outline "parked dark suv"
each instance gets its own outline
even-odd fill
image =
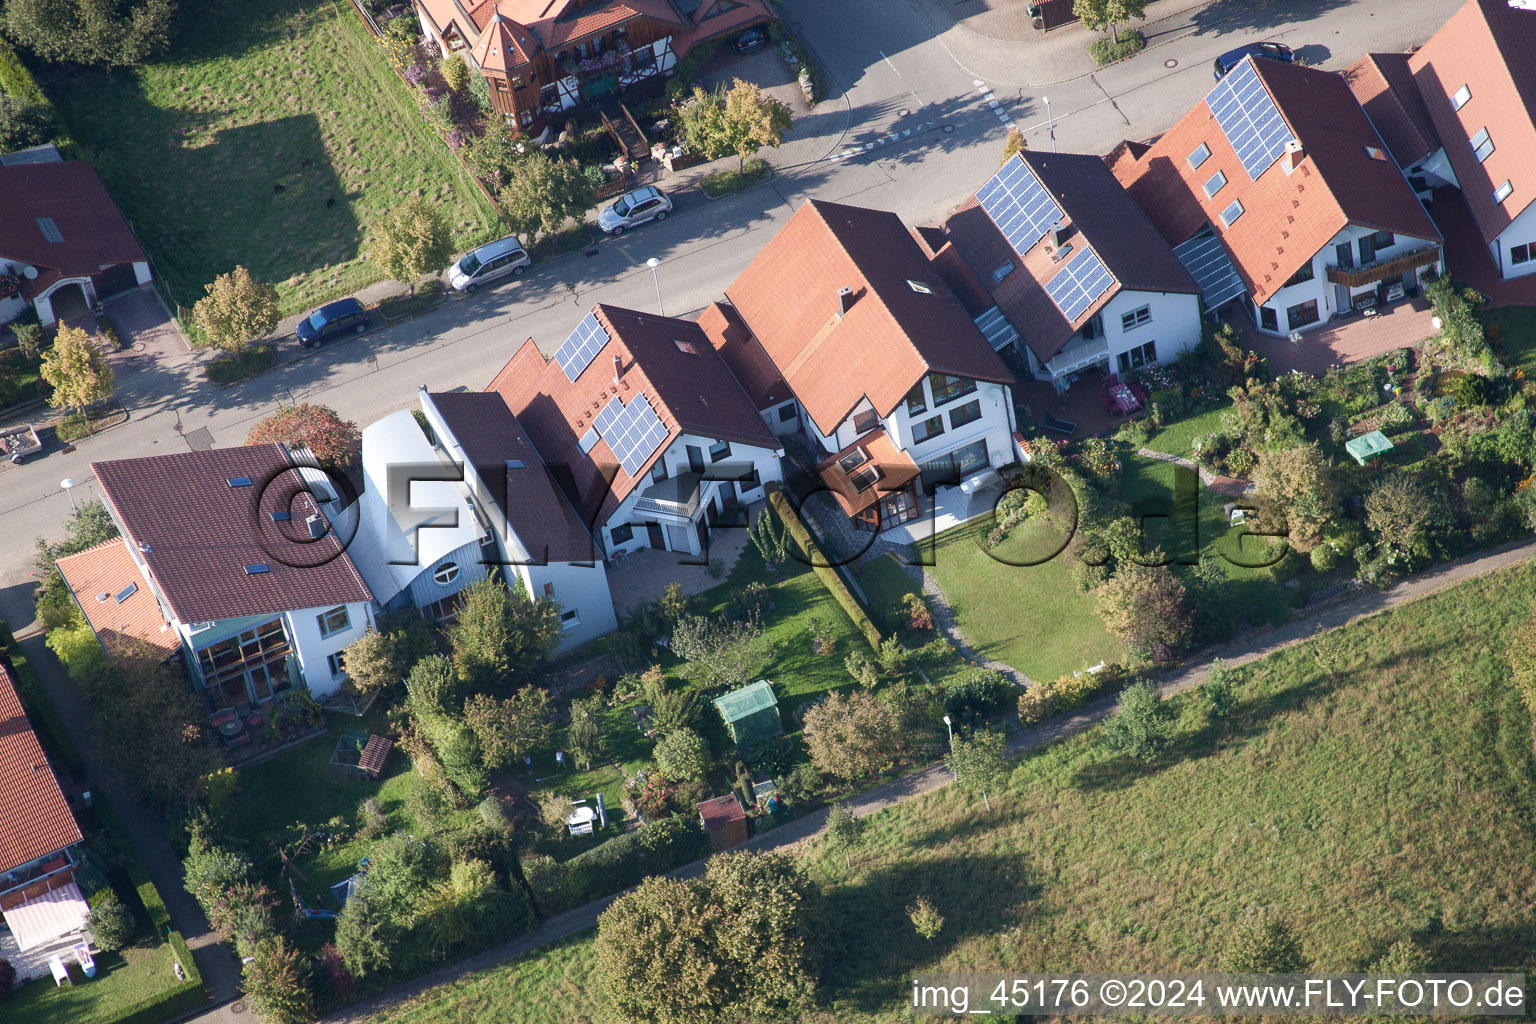
[[[357,299],[348,297],[322,306],[300,322],[295,329],[295,336],[302,347],[315,347],[339,335],[346,333],[364,333],[367,329],[370,315]]]
[[[1265,58],[1290,63],[1295,59],[1293,51],[1287,45],[1274,42],[1258,42],[1239,47],[1221,54],[1214,62],[1214,77],[1218,81],[1222,78],[1245,57]]]

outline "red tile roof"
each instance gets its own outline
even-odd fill
[[[745,820],[745,814],[735,796],[728,794],[701,802],[697,806],[704,827],[709,831],[734,821]]]
[[[476,64],[483,69],[504,73],[531,63],[533,55],[539,48],[526,29],[497,12],[492,15],[486,28],[471,50]]]
[[[31,265],[44,272],[37,280],[24,282],[24,293],[30,298],[60,276],[76,277],[100,274],[102,266],[145,261],[146,257],[128,225],[91,165],[80,160],[0,166],[0,236],[0,258]],[[46,238],[39,220],[51,219],[63,241],[53,242]]]
[[[466,456],[535,561],[590,562],[596,558],[594,542],[573,507],[556,485],[534,446],[501,394],[494,392],[432,393],[431,400],[463,448]],[[524,463],[521,468],[507,466],[513,459]]]
[[[771,5],[765,0],[735,0],[741,5],[717,14],[713,13],[715,6],[714,0],[706,0],[692,15],[694,27],[677,32],[673,37],[672,48],[679,56],[684,55],[699,43],[741,30],[758,22],[779,20]]]
[[[794,398],[782,375],[757,340],[748,329],[734,308],[724,303],[715,302],[710,304],[699,318],[698,324],[757,408],[763,410],[786,402]]]
[[[1468,0],[1417,53],[1407,59],[1415,82],[1483,238],[1490,243],[1536,198],[1536,64],[1536,11],[1511,8],[1505,0]],[[1470,139],[1486,126],[1496,149],[1480,164],[1471,151]],[[1451,110],[1450,97],[1464,85],[1470,87],[1471,99],[1458,111]],[[1493,202],[1493,192],[1505,180],[1512,182],[1513,192],[1502,204]]]
[[[73,555],[58,559],[57,565],[92,629],[107,650],[116,650],[139,641],[147,643],[164,655],[180,650],[179,633],[166,622],[149,584],[128,550],[126,540],[118,537]],[[121,601],[116,598],[132,588],[132,592]]]
[[[945,234],[979,283],[991,282],[990,296],[1042,363],[1057,355],[1071,340],[1079,329],[1122,289],[1198,294],[1199,288],[1151,222],[1105,164],[1097,157],[1075,154],[1025,153],[1018,155],[1062,210],[1064,235],[1061,250],[1055,249],[1053,234],[1048,234],[1023,253],[1017,253],[973,197],[945,223]],[[1096,253],[1116,281],[1074,320],[1068,320],[1046,291],[1046,286],[1065,266],[1057,257],[1059,250],[1076,252],[1086,248]],[[1021,269],[995,281],[992,273],[1010,262]]]
[[[823,460],[817,467],[818,473],[847,515],[854,516],[894,491],[900,490],[919,475],[920,469],[906,451],[897,448],[883,429],[877,429],[857,439],[840,451]],[[862,449],[869,459],[850,471],[855,476],[872,466],[879,470],[880,476],[871,486],[861,490],[852,483],[849,472],[845,472],[838,464],[840,459]]]
[[[82,835],[22,706],[8,668],[0,663],[0,795],[0,873],[6,872],[81,841]]]
[[[600,526],[633,488],[646,479],[652,461],[683,433],[777,450],[779,443],[698,324],[601,304],[592,310],[611,338],[572,383],[555,360],[546,361],[530,338],[490,383],[488,390],[500,393],[586,522]],[[605,404],[616,395],[627,404],[645,394],[669,431],[666,440],[632,477],[619,465],[607,441],[601,439],[586,453],[578,443]]]
[[[895,214],[810,199],[791,218],[727,290],[728,298],[777,366],[822,434],[832,434],[866,395],[881,416],[888,415],[926,372],[939,372],[1007,384],[1013,380],[961,304],[928,261],[921,247]],[[851,309],[840,317],[839,287],[851,288]],[[910,287],[909,281],[928,287],[927,294]]]
[[[1262,59],[1252,64],[1304,152],[1293,174],[1284,173],[1284,156],[1251,181],[1204,100],[1136,160],[1120,148],[1111,154],[1114,172],[1171,245],[1187,241],[1208,222],[1224,243],[1251,294],[1262,304],[1349,223],[1436,242],[1441,237],[1391,157],[1372,159],[1365,147],[1384,145],[1340,74]],[[1201,186],[1220,169],[1229,182],[1211,200],[1206,197]],[[1229,229],[1219,215],[1236,198],[1245,210]],[[1198,169],[1190,169],[1186,158],[1203,142],[1212,154]]]
[[[1370,53],[1361,57],[1343,72],[1351,90],[1382,137],[1398,165],[1406,168],[1439,148],[1433,125],[1412,77],[1407,53]]]
[[[92,468],[129,543],[138,546],[152,580],[179,622],[189,623],[369,601],[373,597],[334,533],[310,542],[304,520],[318,510],[282,446],[270,444],[93,463]],[[245,565],[267,564],[268,572],[248,575]],[[251,486],[229,486],[228,479],[250,478]],[[272,521],[272,512],[289,512],[289,522]]]

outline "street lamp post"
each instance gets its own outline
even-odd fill
[[[1047,108],[1049,134],[1052,144],[1052,151],[1056,153],[1056,142],[1054,134],[1054,122],[1049,101],[1048,96],[1041,96],[1042,100],[1045,104]]]
[[[949,737],[949,745],[952,752],[953,752],[953,739],[952,720],[950,715],[946,714],[943,717],[943,721],[948,731]]]
[[[652,270],[655,283],[658,303],[658,308],[660,315],[666,316],[659,281],[659,277],[658,268],[661,261],[657,258],[653,257],[648,259],[646,265]]]
[[[67,478],[60,482],[60,487],[68,492],[71,503],[72,509],[78,512],[78,506],[76,505],[72,490],[76,483],[75,479]]]

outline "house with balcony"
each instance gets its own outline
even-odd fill
[[[412,0],[424,36],[434,42],[445,56],[458,53],[486,80],[493,106],[506,123],[536,136],[545,130],[547,119],[578,106],[593,106],[643,83],[669,75],[677,61],[701,42],[726,39],[777,17],[767,0]]]
[[[1200,285],[1208,311],[1237,300],[1261,332],[1284,335],[1318,326],[1333,316],[1392,302],[1418,288],[1421,277],[1443,271],[1441,235],[1342,75],[1320,69],[1248,57],[1217,83],[1202,101],[1154,144],[1123,143],[1104,159]]]
[[[72,875],[78,862],[76,852],[83,836],[22,706],[9,669],[0,662],[0,795],[0,905],[0,912],[10,932],[0,938],[0,957],[11,959],[21,977],[48,972],[42,961],[51,947],[72,944],[83,931],[89,909]],[[42,954],[22,957],[15,954],[33,952]]]
[[[89,162],[56,160],[0,166],[0,234],[0,324],[14,319],[31,307],[44,326],[84,316],[98,302],[152,281],[148,260],[128,224]]]
[[[766,482],[781,480],[781,445],[699,326],[693,322],[598,304],[547,361],[530,338],[490,383],[488,391],[500,394],[606,557],[645,547],[699,556],[706,553],[710,529],[722,516],[737,515],[735,508],[762,499]]]
[[[374,597],[320,506],[337,502],[336,485],[282,445],[267,444],[92,463],[92,468],[122,537],[60,564],[66,581],[96,633],[110,651],[117,640],[135,638],[180,653],[195,687],[213,712],[260,704],[299,687],[320,698],[338,691],[344,678],[342,653],[374,623]]]
[[[1034,378],[1048,381],[1061,393],[1087,369],[1122,375],[1150,364],[1169,363],[1201,341],[1200,287],[1101,159],[1085,155],[1024,152],[1015,156],[938,228],[919,229],[918,236],[938,270],[983,328],[996,349],[1014,348]]]
[[[949,485],[1014,460],[1011,374],[913,235],[894,214],[815,200],[803,204],[727,290],[728,309],[772,364],[802,412],[801,428],[823,456],[816,467],[822,482],[857,528],[878,532],[918,518],[934,488]],[[740,379],[758,381],[768,376],[751,346],[724,346],[720,349]]]
[[[486,533],[477,541],[483,560],[509,582],[519,580],[528,594],[560,603],[561,652],[616,629],[617,620],[601,552],[573,505],[558,485],[503,396],[495,391],[431,393],[422,388],[419,397],[431,446],[451,472],[454,498],[463,495],[457,519],[482,524]],[[417,586],[437,585],[446,574],[440,561],[433,572],[417,574]],[[452,609],[432,593],[435,602],[419,605],[429,617],[441,618]],[[452,538],[436,542],[441,549],[454,542]],[[451,556],[461,564],[468,550]]]

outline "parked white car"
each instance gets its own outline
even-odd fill
[[[625,194],[613,203],[599,212],[598,225],[605,233],[620,235],[628,228],[653,220],[662,221],[673,208],[671,200],[662,192],[653,186],[645,186]]]
[[[520,241],[514,236],[507,236],[479,247],[470,252],[449,269],[449,283],[456,290],[471,294],[482,286],[509,276],[520,276],[532,262]]]

